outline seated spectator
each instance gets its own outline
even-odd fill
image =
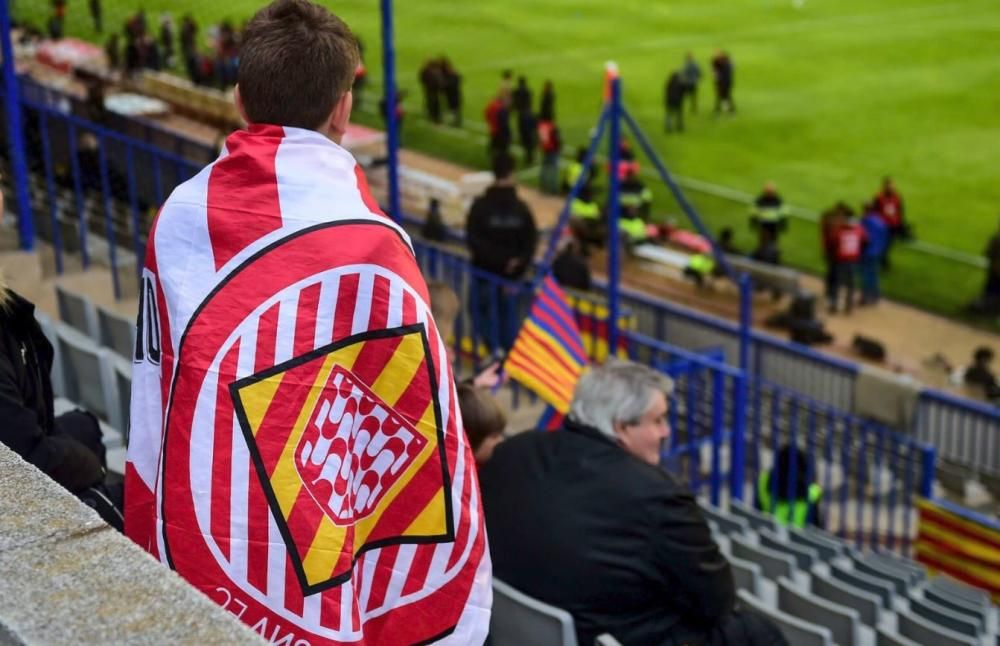
[[[760,616],[736,608],[732,569],[717,547],[691,492],[660,467],[661,445],[669,437],[667,393],[673,388],[669,378],[645,366],[611,359],[602,366],[589,369],[579,380],[565,425],[558,431],[522,433],[500,444],[479,473],[495,577],[532,597],[571,612],[580,644],[593,644],[597,635],[608,632],[622,644],[784,644],[780,632]]]
[[[506,415],[500,405],[487,389],[478,387],[470,383],[462,383],[457,386],[458,400],[465,432],[468,439],[477,465],[481,466],[490,459],[497,445],[504,440],[504,431],[507,422]]]
[[[35,319],[34,305],[7,287],[4,278],[0,273],[0,420],[0,441],[28,462],[92,506],[109,522],[121,530],[122,526],[120,513],[121,493],[120,476],[115,484],[105,483],[106,470],[105,449],[98,420],[89,413],[77,410],[55,417],[52,387],[50,380],[54,351]],[[108,501],[109,497],[117,503],[117,509]]]
[[[995,401],[1000,398],[1000,386],[990,366],[994,357],[993,352],[989,347],[980,347],[974,352],[972,364],[966,368],[963,378],[964,384],[981,389],[986,398]]]
[[[811,469],[811,460],[800,448],[785,444],[779,451],[776,466],[767,472],[762,472],[759,477],[755,503],[757,509],[773,515],[780,524],[802,528],[808,525],[823,527],[820,509],[820,500],[822,493],[821,486],[808,480]],[[772,486],[772,478],[776,478],[776,483]],[[789,496],[793,491],[795,496]]]
[[[582,244],[571,236],[564,239],[561,243],[561,247],[552,264],[552,272],[556,280],[562,287],[584,291],[589,291],[591,286],[591,276],[590,269],[582,249]]]

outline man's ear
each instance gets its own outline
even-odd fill
[[[240,116],[245,123],[249,125],[250,120],[247,115],[240,91],[238,83],[234,88],[234,100],[235,106]]]
[[[337,102],[334,106],[329,118],[328,123],[329,138],[340,144],[348,126],[353,105],[353,93],[349,89]]]

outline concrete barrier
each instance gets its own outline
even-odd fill
[[[179,643],[234,644],[266,643],[261,637],[106,524],[92,510],[4,446],[0,445],[0,634],[0,644]]]

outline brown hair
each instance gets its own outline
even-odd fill
[[[465,383],[458,385],[458,401],[466,434],[470,442],[472,450],[474,453],[486,438],[503,432],[506,426],[506,416],[503,410],[494,397],[484,389]]]
[[[248,118],[251,122],[312,129],[319,128],[328,117],[339,99],[351,89],[360,57],[356,38],[344,22],[325,8],[307,0],[276,0],[256,13],[247,25],[242,43],[238,73],[239,92]]]
[[[427,283],[432,315],[443,340],[447,341],[452,335],[456,318],[459,312],[460,305],[458,296],[446,282],[434,280]]]

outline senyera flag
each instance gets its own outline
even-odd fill
[[[450,365],[429,310],[427,293],[406,234],[379,211],[351,154],[314,132],[292,128],[254,126],[229,138],[222,157],[173,192],[161,212],[148,242],[133,379],[131,429],[126,478],[126,532],[131,538],[274,644],[347,644],[482,643],[489,623],[490,567],[474,464],[462,430]]]
[[[550,273],[541,282],[528,316],[523,324],[503,365],[509,376],[534,392],[554,409],[549,421],[555,416],[559,419],[568,411],[575,386],[588,362],[578,327],[566,295]]]

